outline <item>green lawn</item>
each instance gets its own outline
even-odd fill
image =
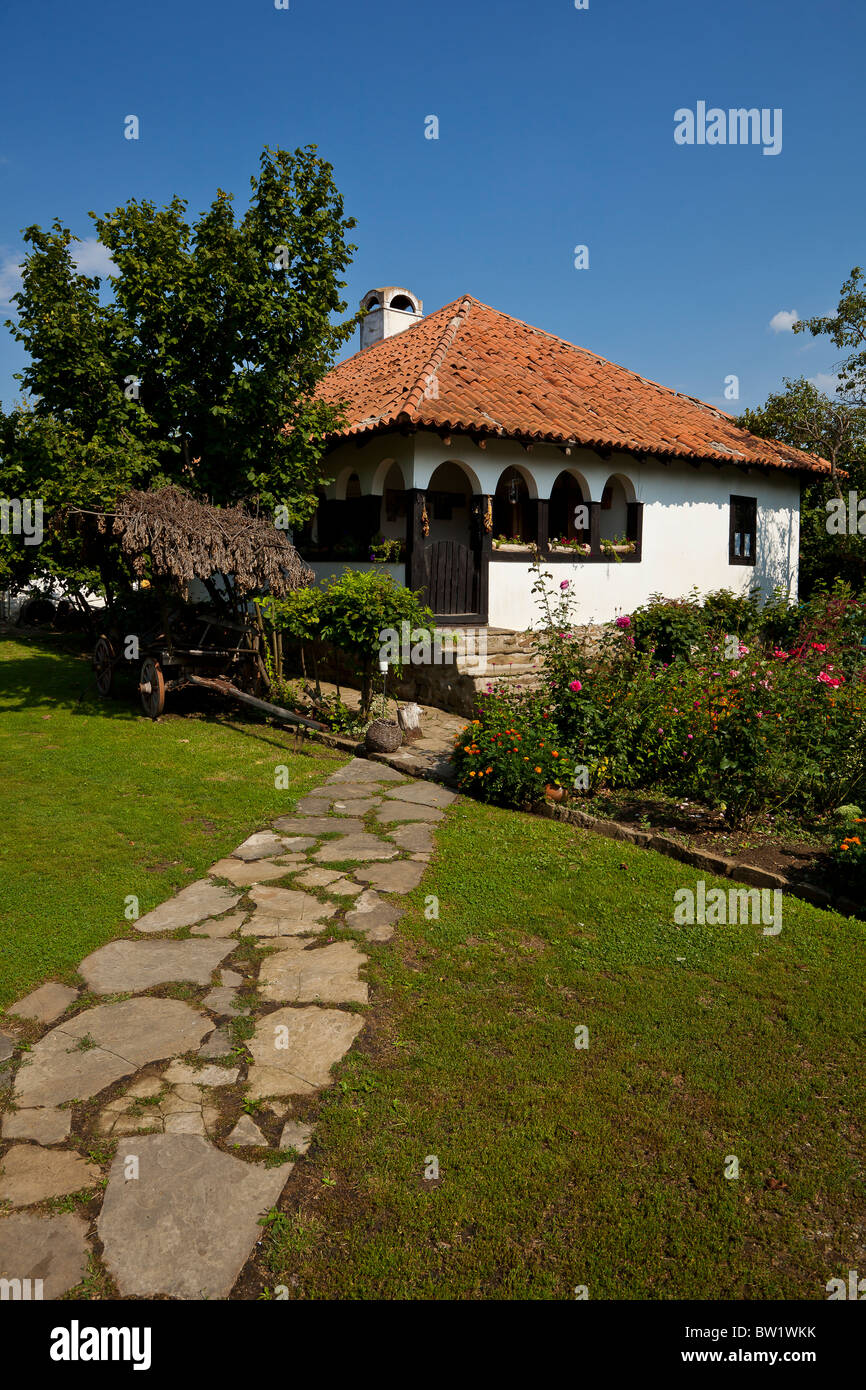
[[[391,943],[374,949],[372,1020],[324,1101],[315,1147],[297,1170],[259,1261],[263,1289],[283,1283],[295,1298],[568,1299],[584,1284],[591,1298],[822,1299],[827,1278],[864,1265],[864,925],[786,898],[782,934],[764,938],[759,927],[674,927],[673,892],[699,876],[668,859],[548,821],[463,802],[439,833],[437,858]],[[440,1182],[423,1180],[428,1155],[439,1158]],[[589,1050],[575,1050],[575,1025],[589,1026]],[[439,920],[424,918],[424,896],[439,897]],[[722,1176],[728,1154],[739,1159],[739,1180]]]
[[[313,742],[296,756],[292,734],[221,716],[216,705],[217,719],[166,717],[157,724],[144,717],[134,697],[103,701],[96,696],[88,659],[69,652],[61,641],[48,635],[38,643],[0,639],[0,765],[2,769],[2,827],[0,831],[0,1006],[7,1006],[47,978],[66,979],[85,955],[115,936],[135,934],[123,915],[126,896],[137,895],[142,914],[194,879],[260,825],[293,806],[296,798],[341,762]],[[289,767],[290,785],[286,790],[274,790],[274,767]]]
[[[553,822],[460,801],[437,832],[437,854],[392,942],[365,947],[372,990],[367,1027],[322,1099],[293,1101],[293,1114],[317,1119],[313,1148],[297,1165],[239,1297],[267,1297],[281,1283],[293,1298],[568,1299],[584,1284],[591,1298],[824,1298],[827,1279],[866,1266],[864,1227],[864,925],[786,898],[782,935],[764,938],[759,927],[675,927],[673,893],[701,876],[674,861]],[[337,764],[315,743],[295,756],[291,737],[260,726],[200,718],[144,720],[131,702],[96,702],[87,663],[47,639],[38,645],[7,641],[0,648],[0,737],[4,771],[0,869],[0,1001],[10,1002],[49,976],[64,978],[95,946],[132,930],[123,918],[123,899],[138,894],[143,912],[186,883]],[[289,765],[292,788],[274,791],[274,766]],[[739,1180],[723,1177],[728,1155],[740,1160]],[[431,1154],[441,1166],[438,1183],[423,1178]],[[589,1027],[589,1049],[573,1046],[579,1025]],[[439,918],[425,916],[425,898],[438,898]]]

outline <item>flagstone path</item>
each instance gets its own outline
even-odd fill
[[[119,939],[91,953],[78,967],[87,993],[50,981],[9,1009],[0,1036],[0,1089],[15,1078],[0,1130],[0,1279],[42,1279],[44,1297],[57,1298],[81,1284],[91,1254],[98,1253],[121,1297],[227,1298],[261,1233],[260,1219],[278,1202],[295,1164],[312,1143],[313,1125],[292,1115],[293,1097],[310,1097],[331,1083],[331,1070],[364,1029],[369,987],[360,974],[369,959],[357,943],[334,935],[354,932],[366,942],[387,942],[404,911],[399,899],[418,886],[434,848],[433,829],[456,795],[434,783],[414,781],[383,762],[355,758],[299,801],[293,814],[279,817],[211,867],[208,877],[188,886],[134,923],[142,939]],[[77,1209],[101,1198],[95,1229]],[[47,1031],[25,1048],[15,1044],[41,1026]],[[106,1142],[116,1146],[112,1160],[103,1159]]]

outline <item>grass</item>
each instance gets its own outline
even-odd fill
[[[674,893],[701,877],[675,861],[550,821],[461,801],[437,830],[437,852],[391,942],[364,946],[372,989],[368,1024],[319,1102],[295,1110],[317,1124],[312,1149],[297,1164],[238,1295],[268,1299],[280,1284],[303,1299],[570,1299],[584,1285],[592,1299],[824,1299],[827,1279],[865,1266],[862,983],[866,925],[786,897],[782,935],[764,938],[759,927],[674,926]],[[124,898],[135,893],[144,912],[201,872],[337,764],[315,744],[296,756],[283,733],[215,718],[143,720],[132,705],[94,700],[87,663],[48,639],[0,646],[0,734],[6,793],[0,847],[0,999],[8,1003],[49,976],[73,979],[80,958],[114,936],[133,933],[123,916]],[[276,764],[290,767],[290,791],[273,790]],[[240,1051],[252,1021],[235,1018],[230,1030]],[[95,1265],[84,1296],[98,1297],[103,1276]],[[739,1161],[740,1178],[725,1179],[732,1155]],[[588,1029],[588,1048],[574,1046],[580,1028]]]
[[[282,1214],[268,1225],[259,1266],[264,1291],[285,1284],[296,1299],[570,1299],[582,1284],[593,1298],[824,1299],[826,1280],[864,1263],[863,1013],[864,925],[786,897],[782,934],[765,939],[759,926],[673,926],[674,892],[700,876],[668,859],[560,824],[463,802],[437,831],[438,854],[393,942],[372,950],[373,1018],[324,1099],[313,1149],[296,1171]],[[439,898],[439,920],[424,915],[429,893]],[[575,1028],[589,1028],[589,1048],[575,1048]],[[439,1181],[423,1177],[432,1155],[439,1159]],[[732,1154],[739,1160],[739,1179],[724,1178]]]
[[[97,698],[88,659],[70,650],[62,640],[48,635],[38,641],[0,638],[0,759],[3,769],[3,814],[0,832],[0,1006],[7,1006],[50,977],[75,982],[75,970],[82,957],[114,937],[135,934],[124,914],[127,897],[137,896],[141,915],[202,873],[255,829],[294,805],[295,800],[339,763],[319,745],[308,743],[296,754],[291,733],[232,719],[215,705],[209,717],[182,718],[168,714],[156,724],[142,715],[131,690],[115,701]],[[288,766],[289,788],[275,791],[274,768]]]

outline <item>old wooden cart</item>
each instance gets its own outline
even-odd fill
[[[171,486],[154,492],[130,492],[119,502],[113,514],[73,513],[91,560],[98,564],[109,599],[106,623],[95,644],[92,661],[98,692],[107,697],[119,667],[134,671],[144,712],[155,720],[164,712],[167,695],[193,685],[244,703],[285,722],[321,729],[323,725],[261,698],[271,692],[264,631],[252,599],[258,594],[283,594],[313,579],[285,535],[267,521],[249,516],[240,508],[221,509],[196,501],[180,489]],[[207,602],[190,602],[190,590],[196,587],[207,596]]]

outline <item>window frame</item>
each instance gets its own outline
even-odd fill
[[[728,564],[733,565],[754,567],[756,563],[757,537],[757,521],[758,501],[756,497],[733,494],[729,495],[729,549]],[[735,539],[738,535],[751,537],[750,554],[736,554]],[[743,509],[748,509],[751,525],[747,527],[743,523]]]

